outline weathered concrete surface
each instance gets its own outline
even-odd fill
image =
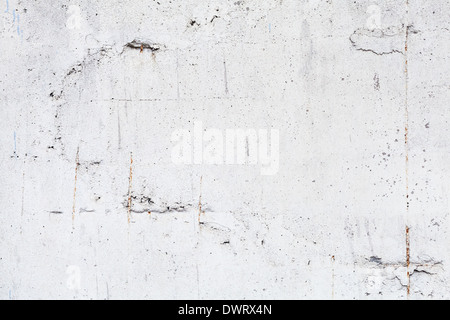
[[[0,5],[0,116],[2,129],[0,175],[0,299],[198,299],[240,298],[405,299],[450,298],[449,271],[449,214],[450,148],[449,137],[450,5],[446,0],[347,1],[287,0],[134,1],[37,1],[1,0]],[[200,120],[206,129],[279,129],[279,171],[272,175],[262,175],[257,165],[174,165],[171,136],[176,130],[191,129]]]

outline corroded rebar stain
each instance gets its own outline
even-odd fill
[[[410,228],[408,227],[406,227],[406,255],[407,273],[407,294],[409,298],[411,285],[411,281],[410,264],[411,266],[410,259]]]
[[[199,211],[198,220],[199,224],[201,222],[202,206],[202,184],[203,178],[201,175],[200,182],[200,188],[199,205]]]
[[[335,298],[335,259],[336,261],[334,254],[331,259],[332,263],[332,300],[336,299]]]
[[[74,223],[76,207],[76,201],[77,183],[78,176],[79,160],[79,148],[78,146],[76,157],[75,176],[74,181],[74,185],[73,204],[72,221],[72,225]]]
[[[406,190],[406,247],[406,253],[407,275],[407,296],[409,299],[410,293],[411,284],[410,261],[410,229],[408,225],[408,220],[410,205],[409,192],[409,80],[408,57],[409,26],[409,0],[406,0],[406,4],[405,43],[405,108],[405,170],[406,178],[405,176]]]
[[[131,152],[130,159],[130,166],[129,181],[128,200],[128,209],[127,216],[128,224],[130,224],[131,220],[131,216],[132,200],[131,191],[132,193],[132,188],[133,170],[133,155]]]

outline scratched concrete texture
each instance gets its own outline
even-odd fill
[[[450,299],[449,199],[450,163],[449,120],[450,2],[446,0],[347,1],[283,0],[85,1],[40,1],[0,0],[0,122],[1,126],[0,199],[0,299]],[[261,175],[258,165],[175,165],[171,159],[173,131],[192,128],[200,120],[205,129],[279,129],[279,171],[273,175]]]

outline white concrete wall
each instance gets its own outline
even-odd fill
[[[313,299],[401,299],[450,298],[449,199],[450,163],[449,120],[450,3],[446,0],[356,0],[191,0],[177,1],[97,0],[29,1],[0,0],[0,141],[0,299]],[[264,157],[257,153],[254,164],[234,165],[223,163],[233,150],[220,148],[227,131],[238,129],[279,133],[279,139],[248,139],[243,150],[251,156],[267,147],[279,158],[279,167],[264,175]],[[216,136],[212,142],[202,142],[198,132]],[[176,164],[182,144],[186,163]],[[185,134],[190,140],[171,140]]]

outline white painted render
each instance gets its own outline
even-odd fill
[[[450,299],[449,195],[450,191],[450,4],[448,0],[264,0],[186,0],[182,1],[86,0],[38,1],[0,0],[0,299]],[[241,144],[251,161],[230,164],[226,131],[245,130],[259,134]],[[181,144],[190,147],[189,162],[172,161]],[[279,159],[278,167],[263,175],[262,168],[269,163],[271,149]],[[177,132],[190,139],[177,145]],[[260,131],[277,135],[261,140]],[[203,124],[196,139],[195,124]]]

